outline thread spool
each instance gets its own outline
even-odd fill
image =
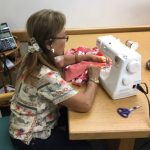
[[[146,63],[146,69],[149,70],[150,70],[150,61],[149,59]]]
[[[125,44],[125,45],[134,50],[137,50],[139,46],[138,42],[130,41],[132,40],[127,40]]]

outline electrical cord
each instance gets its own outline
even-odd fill
[[[150,101],[147,95],[149,93],[147,84],[145,83],[141,83],[141,84],[140,86],[140,84],[137,84],[136,88],[141,92],[144,93],[144,94],[146,97],[148,104],[148,105],[149,111],[148,109],[149,113],[149,120],[150,118]],[[146,89],[145,89],[141,86],[142,84],[143,86],[144,85]]]
[[[149,120],[150,118],[150,101],[147,95],[149,93],[147,84],[145,83],[141,83],[141,84],[140,86],[140,84],[137,84],[136,88],[141,92],[145,94],[143,95],[145,95],[148,102],[148,106]],[[144,148],[142,147],[144,147],[150,143],[150,141],[148,141],[144,143],[137,149],[140,150]],[[145,89],[141,86],[142,84],[143,86],[144,85],[146,89]]]

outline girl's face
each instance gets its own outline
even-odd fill
[[[68,39],[68,37],[65,32],[65,28],[63,28],[60,33],[59,32],[55,38],[54,37],[54,42],[52,43],[51,48],[54,49],[54,54],[57,56],[64,55],[64,51],[66,42]]]

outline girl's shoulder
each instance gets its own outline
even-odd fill
[[[42,77],[50,73],[59,73],[51,69],[44,65],[43,64],[40,68],[38,75],[38,77]]]
[[[37,87],[41,86],[46,85],[57,80],[58,78],[62,78],[61,77],[60,73],[49,68],[43,65],[43,66],[40,67],[40,69],[37,74],[32,77],[35,78],[31,80],[34,81],[32,80],[36,79],[36,83],[35,81],[36,85],[35,83],[36,87]]]

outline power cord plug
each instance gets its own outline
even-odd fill
[[[137,84],[136,88],[140,91],[145,94],[148,94],[148,87],[146,83],[140,83],[143,84],[144,84],[146,89],[146,92],[143,87],[139,84]]]
[[[147,84],[145,83],[140,83],[143,84],[144,84],[146,89],[146,92],[143,87],[139,84],[137,84],[136,88],[143,93],[144,93],[144,94],[146,97],[148,102],[148,106],[149,110],[148,109],[149,113],[149,120],[150,118],[150,103],[149,99],[147,95],[149,93]],[[146,142],[139,147],[138,150],[144,149],[142,148],[145,147],[148,143],[149,145],[150,141],[149,141],[147,142]]]

